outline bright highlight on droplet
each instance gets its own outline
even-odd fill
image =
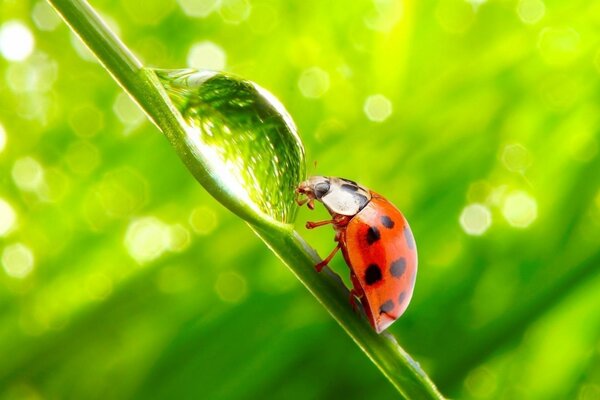
[[[209,41],[202,41],[204,42],[199,42],[192,45],[188,53],[187,60],[187,65],[192,68],[203,70],[207,70],[220,71],[226,68],[226,53],[222,48],[213,42]]]
[[[16,160],[12,169],[12,178],[15,183],[21,190],[28,191],[36,191],[42,186],[44,178],[44,170],[40,163],[32,157],[26,157]]]
[[[231,303],[238,303],[246,297],[247,291],[247,284],[244,277],[237,273],[230,271],[226,271],[219,275],[215,284],[215,290],[218,295],[223,301]]]
[[[21,243],[16,243],[6,247],[2,254],[2,266],[8,276],[19,279],[22,279],[26,277],[32,272],[34,265],[34,256],[31,250],[26,246]]]
[[[1,154],[4,150],[6,146],[6,133],[4,128],[2,124],[0,124],[0,152]]]
[[[310,98],[318,98],[324,95],[328,90],[330,86],[330,79],[328,73],[320,68],[316,67],[312,67],[303,71],[298,82],[298,86],[303,96]]]
[[[20,61],[24,60],[33,52],[34,46],[34,38],[28,27],[19,21],[15,20],[5,22],[0,28],[0,54],[6,59],[10,61]]]
[[[538,22],[544,17],[546,8],[544,2],[541,0],[519,0],[517,7],[517,13],[522,22],[528,24],[532,25]]]
[[[390,100],[386,97],[380,94],[376,94],[368,97],[365,102],[364,107],[364,111],[368,119],[375,122],[382,122],[386,120],[392,113],[392,104]]]
[[[517,191],[507,196],[502,207],[502,214],[510,225],[517,228],[527,228],[537,217],[537,203],[535,199],[525,192],[521,191]]]
[[[169,247],[171,243],[170,232],[170,227],[158,218],[154,217],[144,217],[136,220],[131,223],[128,228],[125,237],[125,245],[131,257],[141,264],[149,262],[161,256]]]
[[[484,205],[478,203],[474,203],[465,207],[461,213],[459,220],[461,226],[467,234],[475,236],[481,236],[488,230],[492,222],[492,216],[489,208]]]
[[[189,218],[189,222],[192,228],[196,234],[201,235],[206,235],[213,231],[216,227],[218,223],[217,216],[215,212],[211,209],[207,207],[203,206],[199,206],[192,211]]]
[[[16,223],[17,216],[14,210],[10,204],[4,200],[5,199],[0,198],[0,237],[5,236],[12,231]]]

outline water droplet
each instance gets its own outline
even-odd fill
[[[34,37],[28,27],[21,22],[16,20],[12,20],[4,23],[0,28],[0,54],[6,59],[10,61],[23,61],[33,52],[34,46]]]
[[[294,188],[305,177],[304,150],[292,119],[278,100],[264,89],[252,82],[216,72],[188,70],[165,71],[158,69],[157,74],[174,105],[182,115],[186,135],[183,139],[191,154],[206,166],[221,190],[232,198],[267,218],[282,222],[291,222],[297,209],[294,200]]]

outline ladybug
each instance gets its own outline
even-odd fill
[[[336,177],[313,176],[299,185],[296,190],[297,196],[296,201],[299,206],[306,204],[309,209],[314,209],[314,200],[320,201],[332,216],[331,220],[306,223],[306,228],[311,229],[329,224],[333,225],[337,245],[328,257],[317,264],[314,268],[319,272],[327,265],[340,248],[349,268],[353,287],[350,293],[350,302],[355,308],[355,298],[360,299],[370,323],[377,333],[382,332],[404,313],[411,299],[415,283],[417,268],[417,249],[411,230],[402,213],[391,203],[380,195],[350,180]]]

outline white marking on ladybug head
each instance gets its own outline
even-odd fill
[[[300,184],[297,190],[300,193],[306,195],[310,206],[312,200],[315,199],[322,202],[331,214],[338,214],[352,216],[356,214],[370,201],[371,197],[370,192],[365,188],[352,181],[340,178],[319,176],[313,176]]]

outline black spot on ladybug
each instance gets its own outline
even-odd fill
[[[410,229],[408,225],[405,225],[404,228],[404,234],[407,245],[410,249],[414,249],[415,247],[415,245],[414,238]]]
[[[349,192],[356,192],[358,191],[358,187],[354,185],[346,184],[342,184],[341,187],[342,190]]]
[[[378,228],[374,227],[370,227],[367,231],[366,239],[368,244],[371,245],[380,239],[381,236],[379,231]]]
[[[401,278],[404,273],[406,269],[406,260],[403,256],[397,260],[391,263],[390,267],[390,271],[391,275],[397,278]]]
[[[385,313],[387,313],[391,312],[394,308],[394,304],[392,300],[388,300],[380,306],[380,311],[379,309],[380,314]]]
[[[385,216],[385,215],[381,217],[381,221],[382,223],[386,228],[391,229],[394,227],[394,222],[389,216]]]
[[[365,280],[366,284],[371,285],[375,284],[376,283],[382,279],[382,273],[380,267],[376,264],[370,264],[367,268],[365,272]]]
[[[369,200],[366,196],[363,195],[358,193],[354,193],[354,195],[358,202],[359,206],[359,210],[361,210],[368,204]]]
[[[316,184],[314,190],[315,195],[317,199],[319,199],[329,192],[330,188],[330,182],[328,181],[324,181]]]
[[[405,291],[401,292],[398,298],[398,301],[400,305],[402,305],[406,297],[406,293],[404,292]]]

